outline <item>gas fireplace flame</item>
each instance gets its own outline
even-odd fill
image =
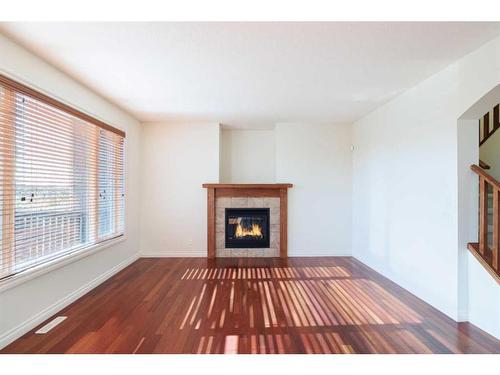
[[[237,238],[251,237],[256,238],[263,238],[262,229],[260,225],[255,223],[252,223],[251,227],[242,226],[240,221],[236,227],[235,236]]]

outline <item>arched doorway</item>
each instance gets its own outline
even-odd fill
[[[470,294],[469,273],[469,252],[467,248],[468,243],[478,241],[479,205],[479,176],[471,170],[471,164],[479,165],[480,156],[479,137],[479,120],[500,102],[500,85],[497,85],[474,104],[457,120],[457,168],[458,190],[458,241],[459,245],[458,264],[458,298],[459,312],[458,317],[460,321],[470,320],[469,314],[470,304],[469,298]]]

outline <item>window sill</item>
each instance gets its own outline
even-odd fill
[[[63,267],[107,248],[118,244],[126,240],[126,236],[122,234],[122,236],[108,240],[104,242],[75,252],[54,260],[19,273],[6,278],[0,281],[0,292],[7,290],[26,282]]]

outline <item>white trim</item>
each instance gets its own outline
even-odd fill
[[[468,311],[466,310],[459,310],[457,314],[457,322],[469,322]]]
[[[122,236],[99,243],[74,252],[35,267],[31,268],[0,281],[0,292],[2,292],[52,271],[74,262],[78,260],[91,255],[104,249],[122,242],[126,240],[125,234]]]
[[[205,250],[203,251],[164,251],[166,252],[154,251],[140,252],[139,255],[140,258],[158,258],[181,257],[207,257],[207,251]]]
[[[201,251],[144,251],[139,253],[139,257],[144,258],[158,258],[181,257],[207,257],[207,253],[206,249]],[[329,252],[323,251],[295,251],[292,253],[289,252],[288,257],[352,257],[352,251],[333,251]]]
[[[134,254],[109,270],[105,272],[91,281],[48,307],[24,322],[10,330],[0,337],[0,349],[17,339],[28,332],[53,315],[90,291],[106,280],[120,271],[138,259],[138,255]]]
[[[288,253],[288,257],[351,257],[353,256],[351,251],[350,250],[346,251],[340,250],[335,251],[335,250],[330,251],[318,250],[316,251],[312,250],[306,250],[290,251],[289,249]]]

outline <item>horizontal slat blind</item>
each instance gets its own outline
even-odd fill
[[[0,225],[0,278],[4,278],[106,240],[124,235],[124,187],[123,164],[124,139],[121,135],[93,124],[49,104],[0,83]]]

